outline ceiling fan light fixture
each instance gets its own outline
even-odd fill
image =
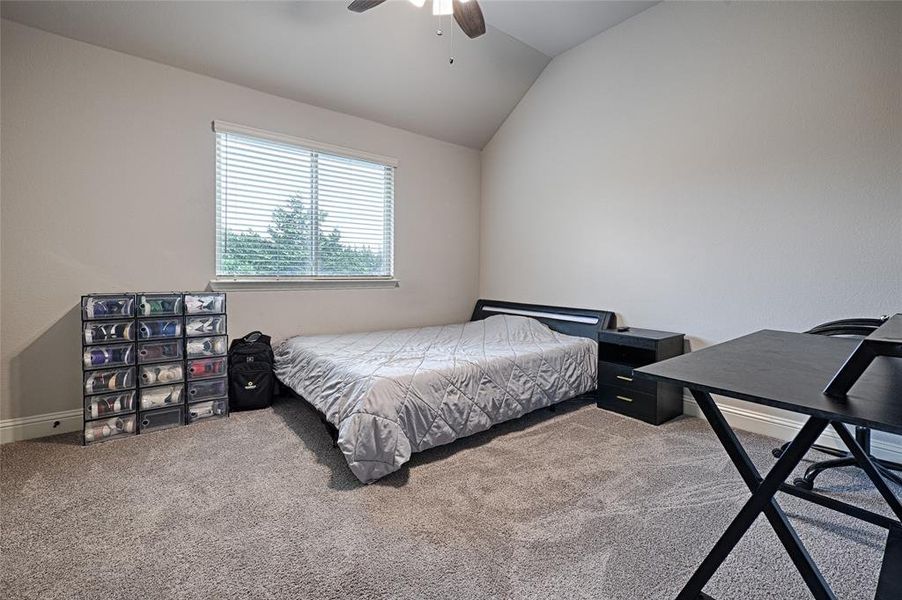
[[[438,16],[442,16],[451,15],[453,12],[453,0],[433,0],[433,15]]]
[[[477,0],[432,0],[433,15],[441,17],[453,15],[454,20],[461,30],[471,39],[476,38],[486,33],[486,26],[482,11]],[[354,0],[347,6],[350,11],[357,13],[365,12],[386,2],[388,0]],[[416,7],[423,7],[426,0],[408,0]],[[439,19],[437,35],[441,35],[441,28],[444,23],[444,19]],[[448,25],[453,27],[453,23]]]

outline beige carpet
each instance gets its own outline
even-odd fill
[[[582,404],[566,403],[556,414],[544,410],[469,439],[416,456],[409,467],[372,486],[358,485],[310,408],[286,399],[270,410],[236,414],[227,419],[82,449],[72,435],[3,445],[0,499],[2,534],[2,598],[79,598],[142,599],[185,598],[531,598],[662,599],[674,596],[748,495],[705,422],[685,417],[657,428]],[[840,598],[873,597],[885,532],[791,498],[781,500]],[[806,590],[766,523],[760,520],[706,590],[720,599],[807,598]],[[822,483],[863,504],[885,511],[865,480],[850,469],[823,476]],[[770,466],[772,439],[743,435],[759,466]]]

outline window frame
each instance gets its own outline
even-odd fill
[[[391,213],[391,258],[389,275],[284,275],[278,276],[256,275],[218,275],[219,249],[217,240],[219,233],[217,189],[219,184],[218,176],[214,174],[214,203],[216,210],[214,221],[214,278],[209,281],[212,290],[266,290],[292,288],[309,289],[395,288],[400,286],[396,276],[396,238],[395,220],[397,201],[396,180],[399,161],[395,158],[309,139],[278,133],[221,120],[215,120],[211,123],[214,134],[214,173],[218,168],[216,153],[217,134],[232,133],[300,147],[310,151],[379,164],[392,169],[393,187]]]

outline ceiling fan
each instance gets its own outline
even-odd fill
[[[476,0],[432,0],[433,15],[441,16],[453,14],[455,21],[469,38],[476,38],[486,33],[486,27],[482,12]],[[354,0],[349,4],[348,9],[354,12],[361,13],[381,4],[387,0]],[[419,8],[425,4],[425,0],[408,0]]]

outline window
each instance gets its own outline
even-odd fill
[[[216,143],[216,271],[218,278],[312,279],[391,278],[393,274],[393,240],[394,160],[215,121]]]

